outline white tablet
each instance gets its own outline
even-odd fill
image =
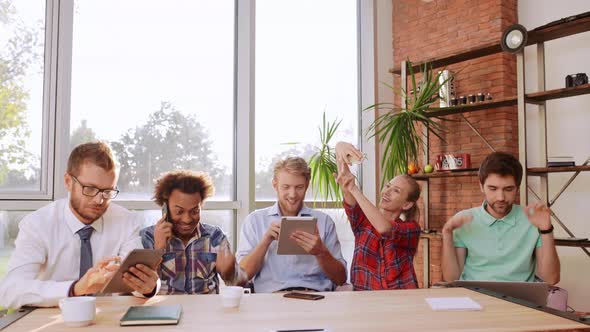
[[[289,237],[297,230],[306,232],[314,235],[317,222],[316,217],[282,217],[277,252],[278,255],[308,255],[309,253],[299,246],[296,241]]]

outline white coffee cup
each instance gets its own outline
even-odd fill
[[[245,288],[238,286],[228,286],[220,289],[220,293],[222,302],[222,306],[225,308],[234,308],[239,307],[241,300],[243,296],[249,296],[251,292],[250,288]]]
[[[96,313],[96,298],[83,296],[84,297],[72,297],[64,298],[59,301],[59,305],[65,325],[75,327],[80,327],[90,325],[94,321]]]

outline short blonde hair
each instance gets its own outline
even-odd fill
[[[292,174],[296,175],[300,175],[305,177],[306,181],[309,181],[311,177],[311,170],[308,165],[304,159],[300,157],[289,157],[282,160],[277,161],[274,167],[273,172],[273,178],[276,179],[279,172],[284,170]]]
[[[67,165],[67,173],[75,176],[79,175],[80,166],[87,162],[89,162],[107,171],[115,171],[117,166],[116,162],[111,149],[107,143],[102,141],[95,141],[81,144],[75,147],[70,154]]]

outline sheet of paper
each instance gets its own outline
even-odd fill
[[[457,311],[466,310],[483,310],[482,306],[469,297],[440,297],[438,298],[426,298],[426,302],[430,305],[431,309],[435,311],[441,311],[448,310],[452,311],[457,310]]]

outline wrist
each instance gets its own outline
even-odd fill
[[[80,296],[84,295],[83,288],[80,283],[78,279],[77,281],[75,281],[73,286],[71,288],[71,292],[72,296]]]
[[[551,234],[553,232],[554,228],[552,224],[549,224],[548,228],[547,226],[539,227],[538,230],[540,234]]]
[[[350,194],[356,198],[356,196],[360,194],[362,195],[362,193],[359,188],[355,183],[349,190]]]
[[[271,245],[274,240],[274,238],[269,236],[266,236],[262,242],[261,240],[261,243],[267,250],[270,245]]]
[[[68,294],[67,295],[68,297],[72,297],[76,296],[75,293],[74,289],[76,284],[77,284],[78,280],[77,280],[73,282],[70,286],[68,290]]]
[[[323,247],[317,252],[315,256],[319,258],[323,258],[329,256],[330,254],[329,250],[325,246],[321,246]]]

